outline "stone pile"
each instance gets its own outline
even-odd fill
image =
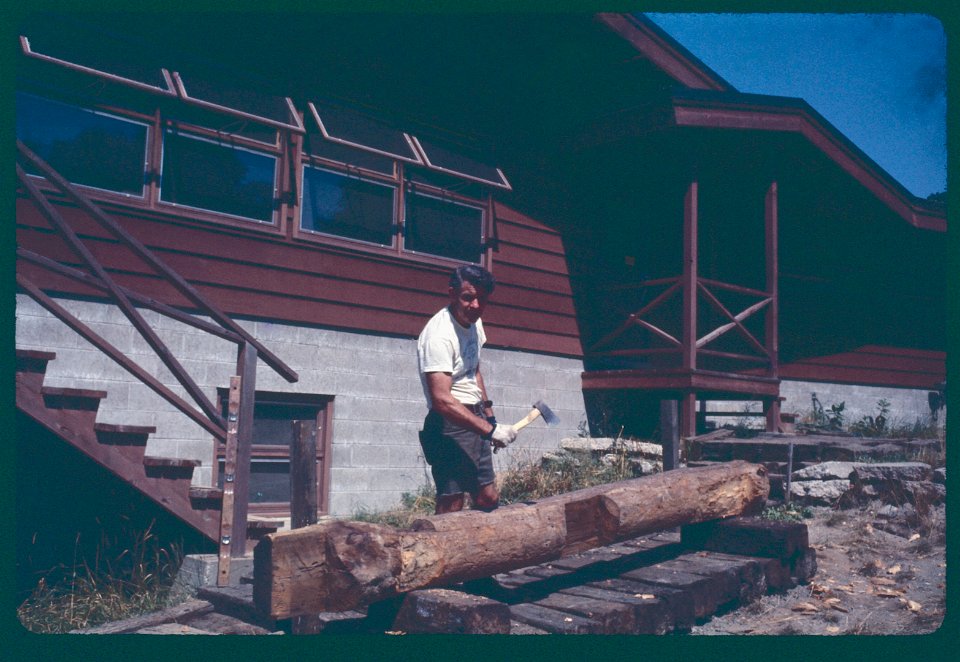
[[[543,459],[543,464],[568,461],[578,462],[583,461],[598,461],[604,464],[611,465],[622,462],[629,463],[634,477],[662,472],[662,446],[658,444],[629,439],[600,437],[596,438],[584,437],[582,438],[566,438],[561,440],[559,451],[546,454]]]
[[[796,471],[791,476],[790,499],[806,505],[852,505],[875,500],[894,506],[909,504],[919,509],[943,503],[945,499],[945,468],[933,469],[929,464],[918,462],[889,462],[875,463],[830,461],[810,466]]]

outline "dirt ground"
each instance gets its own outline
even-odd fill
[[[756,602],[711,620],[693,629],[692,634],[711,635],[734,634],[782,635],[923,634],[935,631],[943,621],[946,607],[945,506],[931,507],[927,512],[919,514],[908,507],[898,509],[894,515],[878,501],[866,506],[847,510],[815,508],[813,517],[804,520],[808,527],[810,544],[817,552],[817,572],[811,582],[779,595],[769,595]]]

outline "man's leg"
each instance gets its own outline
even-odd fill
[[[499,494],[495,483],[488,483],[480,487],[477,493],[471,495],[475,506],[477,509],[488,512],[496,509],[499,504]]]
[[[436,499],[435,514],[442,514],[450,512],[454,512],[462,510],[464,505],[464,494],[462,493],[438,495]]]

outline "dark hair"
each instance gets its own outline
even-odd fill
[[[449,283],[450,287],[459,291],[465,281],[472,284],[475,288],[484,290],[488,295],[493,293],[496,284],[493,275],[488,271],[482,267],[475,265],[466,265],[455,268],[451,273]]]

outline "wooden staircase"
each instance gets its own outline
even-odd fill
[[[168,511],[214,542],[218,542],[221,517],[222,489],[192,486],[193,471],[200,464],[200,460],[151,456],[146,454],[147,439],[157,431],[155,427],[100,423],[96,421],[100,401],[108,396],[106,391],[43,386],[47,365],[57,356],[52,352],[16,349],[16,406],[20,411],[140,491]],[[247,547],[264,535],[276,531],[283,521],[249,520],[247,527]]]

